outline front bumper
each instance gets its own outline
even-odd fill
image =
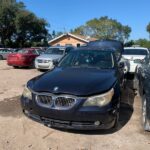
[[[63,110],[43,108],[39,106],[33,101],[26,99],[22,97],[21,99],[21,103],[24,114],[30,118],[34,120],[44,124],[50,127],[63,128],[67,129],[84,130],[88,130],[105,129],[109,129],[113,127],[115,123],[117,116],[118,111],[117,106],[118,105],[111,107],[113,106],[108,106],[100,110],[101,109],[93,108],[84,108],[82,107],[75,110]]]
[[[37,69],[48,70],[53,68],[54,66],[52,62],[44,63],[38,63],[36,60],[35,62],[35,68]]]
[[[130,66],[129,73],[135,73],[136,68],[138,64],[136,63],[133,62],[135,61],[130,61]]]

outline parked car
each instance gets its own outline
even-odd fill
[[[138,64],[137,62],[142,61],[149,53],[148,49],[147,48],[139,47],[125,47],[124,50],[123,54],[123,58],[127,59],[128,60],[130,64],[129,73],[130,73],[134,74],[135,72],[135,70]]]
[[[18,50],[15,54],[15,52],[11,54],[9,54],[7,59],[7,63],[9,66],[13,66],[14,68],[23,67],[27,67],[34,66],[34,61],[36,57],[40,55],[40,52],[38,50],[32,49],[22,49]]]
[[[55,61],[59,61],[64,55],[70,51],[70,49],[74,48],[72,47],[66,47],[60,46],[58,47],[51,47],[47,49],[44,53],[35,59],[35,67],[40,70],[44,69],[42,70],[47,69],[45,70],[52,69],[54,67],[54,63]]]
[[[59,63],[56,67],[49,71],[28,81],[21,98],[21,103],[23,111],[27,116],[46,125],[59,128],[76,129],[90,130],[91,129],[108,129],[117,126],[119,115],[120,102],[121,92],[121,87],[123,80],[122,78],[124,65],[116,59],[115,51],[112,45],[112,49],[104,49],[93,47],[84,47],[78,48],[73,50],[64,57]]]
[[[94,47],[100,47],[102,49],[106,49],[108,50],[113,48],[114,52],[115,51],[116,58],[118,61],[119,59],[121,63],[124,64],[124,76],[126,76],[126,75],[129,70],[130,65],[129,61],[122,56],[123,51],[124,51],[123,47],[123,43],[120,42],[115,40],[95,40],[97,41],[92,41],[87,44],[87,46]]]
[[[139,66],[136,70],[136,72],[134,80],[134,89],[138,90],[139,93],[141,97],[142,101],[142,122],[144,130],[149,131],[150,131],[150,57],[148,54],[146,58],[145,58],[143,62],[141,62]]]
[[[10,53],[12,53],[12,51],[8,49],[4,48],[5,49],[1,48],[0,49],[0,60],[8,59],[7,58]]]

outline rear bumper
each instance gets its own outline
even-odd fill
[[[86,110],[80,109],[79,109],[76,111],[71,112],[70,110],[66,111],[60,110],[53,110],[44,108],[40,108],[36,106],[35,106],[34,102],[30,100],[26,100],[23,98],[21,98],[21,102],[23,111],[25,115],[34,120],[41,123],[46,125],[50,127],[63,128],[67,129],[84,130],[88,130],[105,129],[109,129],[113,127],[115,123],[118,111],[116,107],[110,108],[110,107],[100,111],[91,109],[90,108]]]

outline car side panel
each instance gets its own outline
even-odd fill
[[[147,102],[147,116],[150,121],[150,65],[145,63],[145,64],[142,65],[139,70],[140,71],[139,78],[139,92],[142,98],[143,96],[144,95],[145,95]]]

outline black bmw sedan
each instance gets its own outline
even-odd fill
[[[80,47],[82,48],[75,49],[65,56],[57,65],[54,69],[47,72],[30,80],[25,87],[23,94],[21,98],[21,102],[23,111],[27,116],[46,125],[50,127],[73,129],[95,130],[96,129],[108,129],[116,126],[118,121],[119,114],[120,100],[121,93],[120,88],[123,81],[123,65],[117,61],[116,56],[114,50],[108,49],[108,50],[87,47]]]

